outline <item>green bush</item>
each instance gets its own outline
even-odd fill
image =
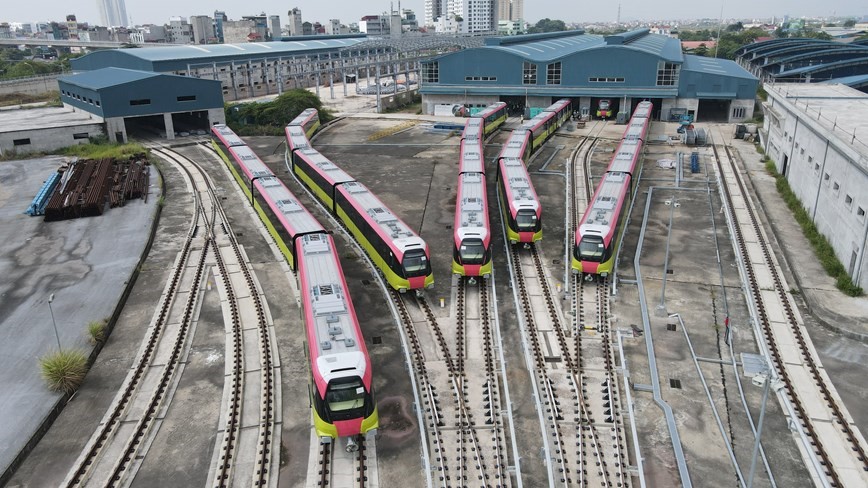
[[[78,350],[63,350],[41,357],[39,361],[43,377],[46,381],[49,388],[53,390],[65,393],[71,393],[77,390],[83,381],[87,372],[87,358],[84,353]]]
[[[149,150],[139,143],[129,143],[123,144],[115,143],[111,143],[104,139],[93,139],[88,144],[76,145],[71,146],[58,150],[56,154],[70,156],[74,156],[85,159],[105,159],[109,158],[122,159],[127,159],[139,155],[147,155]]]
[[[93,321],[88,324],[87,328],[91,343],[95,344],[99,344],[104,342],[106,338],[107,324],[107,320],[103,319],[104,320]]]
[[[816,256],[826,272],[836,280],[836,287],[844,293],[850,296],[861,296],[863,292],[862,288],[853,283],[846,270],[835,254],[833,247],[826,237],[822,234],[818,230],[798,198],[790,187],[785,177],[777,173],[774,161],[769,159],[766,163],[766,170],[775,177],[777,190],[788,207],[811,245]]]

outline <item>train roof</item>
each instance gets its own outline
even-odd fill
[[[478,173],[465,173],[459,176],[459,186],[457,196],[457,205],[454,228],[457,242],[460,242],[467,238],[478,238],[486,242],[489,235],[489,228],[484,174]]]
[[[465,173],[470,172],[481,173],[485,172],[483,155],[482,152],[483,147],[480,139],[472,140],[467,139],[461,142],[460,150],[459,173]]]
[[[212,132],[221,138],[226,146],[230,147],[246,145],[246,143],[227,126],[223,124],[216,124],[212,126]]]
[[[370,364],[367,358],[367,352],[355,312],[337,255],[332,237],[327,234],[304,235],[299,241],[301,291],[305,310],[305,323],[309,345],[315,367],[314,374],[318,389],[323,393],[330,380],[347,376],[358,376],[364,379],[366,387],[370,388]]]
[[[241,166],[248,178],[259,177],[272,176],[273,172],[265,165],[249,146],[231,146],[230,152],[234,154],[237,163]]]
[[[350,175],[316,150],[311,148],[295,151],[295,154],[299,155],[309,162],[314,168],[317,171],[333,185],[336,184],[356,181]]]
[[[302,234],[316,232],[324,232],[323,227],[316,218],[312,216],[289,189],[277,177],[267,177],[255,181],[262,193],[266,195],[270,206],[284,224],[288,233],[293,237]]]
[[[524,128],[516,128],[512,133],[504,145],[499,157],[502,158],[518,158],[522,157],[525,145],[527,144],[528,130]]]
[[[311,148],[311,146],[304,129],[301,125],[290,125],[286,127],[285,132],[290,151],[293,151],[299,149]]]
[[[638,104],[633,114],[633,118],[648,118],[651,116],[651,112],[653,108],[653,104],[649,101],[643,101]]]
[[[623,172],[610,172],[605,174],[594,196],[592,204],[586,211],[579,229],[579,233],[582,237],[586,234],[598,234],[608,242],[611,238],[612,230],[616,227],[619,209],[619,200],[625,197],[629,184],[628,175]]]
[[[524,164],[520,158],[502,158],[500,164],[504,185],[507,190],[507,198],[510,202],[510,206],[515,209],[523,209],[528,208],[537,211],[540,206],[534,189]]]
[[[627,140],[631,140],[644,139],[648,119],[640,118],[633,118],[624,133],[623,139]]]
[[[637,158],[637,154],[641,147],[641,141],[637,140],[623,140],[618,147],[615,155],[612,159],[607,169],[607,172],[622,172],[633,173],[634,171]]]
[[[394,247],[401,255],[411,249],[417,249],[427,250],[427,244],[410,227],[399,218],[377,197],[369,189],[359,182],[354,181],[343,184],[338,190],[344,192],[362,216],[373,223],[373,227],[383,237],[385,241],[394,243]]]
[[[462,134],[462,139],[467,140],[482,140],[483,134],[484,119],[478,118],[471,118],[466,121],[464,130]]]
[[[534,130],[547,120],[553,117],[554,112],[544,110],[540,112],[535,116],[529,120],[521,124],[521,128],[528,130]]]
[[[543,110],[547,112],[557,111],[569,106],[571,102],[569,99],[560,99],[550,106]]]
[[[473,118],[485,118],[501,109],[506,106],[506,102],[498,102],[487,107],[483,110],[471,116]]]
[[[289,126],[300,126],[305,124],[311,120],[318,117],[318,111],[313,108],[308,108],[303,111],[287,125]]]

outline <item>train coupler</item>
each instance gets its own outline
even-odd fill
[[[356,452],[359,450],[359,446],[357,442],[356,441],[354,436],[350,436],[352,437],[347,437],[347,439],[346,452],[351,453]]]

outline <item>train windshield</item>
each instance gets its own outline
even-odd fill
[[[345,412],[361,408],[364,406],[366,394],[365,389],[360,378],[354,376],[350,381],[338,383],[334,381],[329,384],[326,393],[326,402],[330,411],[333,413]]]
[[[485,253],[484,245],[481,239],[466,239],[460,244],[459,253],[462,264],[483,264]]]
[[[610,104],[609,100],[600,100],[599,103],[599,108],[602,109],[608,109]]]
[[[516,215],[516,225],[518,231],[536,231],[538,222],[536,212],[530,209],[519,209]]]
[[[402,264],[406,278],[426,275],[429,273],[430,267],[428,259],[424,251],[420,249],[409,250],[404,256]]]
[[[598,262],[602,262],[605,251],[605,246],[601,236],[588,235],[583,236],[579,244],[579,258],[584,261]]]

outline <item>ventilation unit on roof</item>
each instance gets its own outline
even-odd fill
[[[312,288],[313,301],[314,316],[333,316],[336,314],[344,313],[346,311],[343,299],[340,293],[340,288],[338,284],[316,285]]]
[[[303,246],[305,254],[309,253],[312,254],[328,252],[330,249],[327,241],[322,234],[311,234],[304,236],[303,240],[304,244]]]

